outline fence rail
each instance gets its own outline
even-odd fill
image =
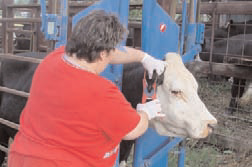
[[[246,1],[241,1],[237,2],[227,2],[229,3],[221,2],[215,2],[211,3],[203,2],[201,4],[201,11],[205,14],[212,14],[214,10],[216,10],[216,14],[252,14],[252,10],[251,5],[252,7],[252,2]],[[178,5],[177,8],[177,13],[182,13],[182,5]]]
[[[0,54],[0,58],[9,59],[14,60],[27,62],[36,63],[41,63],[41,62],[43,59],[34,58],[30,57],[26,57],[18,56],[11,54]]]
[[[5,87],[1,86],[0,87],[0,91],[3,92],[9,93],[15,95],[24,97],[28,98],[29,97],[29,93],[17,90]]]
[[[0,145],[0,150],[6,153],[8,153],[8,148],[4,147],[5,146]]]
[[[0,118],[0,123],[1,123],[10,127],[14,129],[19,130],[19,124],[14,123],[9,121],[2,118]]]

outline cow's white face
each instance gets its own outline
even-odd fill
[[[162,85],[158,86],[157,91],[157,96],[160,101],[162,106],[163,111],[167,116],[161,119],[159,118],[151,119],[150,126],[154,128],[159,134],[167,136],[186,136],[194,138],[203,138],[207,136],[212,131],[212,127],[218,123],[214,116],[210,114],[204,103],[200,99],[197,92],[198,86],[197,82],[193,76],[185,67],[179,55],[175,53],[167,53],[166,58],[167,66],[164,75],[164,81]]]

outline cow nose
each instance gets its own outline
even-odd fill
[[[209,131],[211,134],[216,127],[217,125],[217,120],[215,119],[216,120],[212,120],[207,122],[207,126],[209,130]]]

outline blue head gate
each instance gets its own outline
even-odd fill
[[[200,45],[203,41],[204,25],[193,22],[189,22],[187,19],[187,3],[185,0],[183,3],[182,19],[183,21],[180,28],[174,21],[159,5],[155,0],[143,0],[142,17],[142,50],[159,59],[164,59],[164,55],[168,52],[175,52],[180,53],[184,62],[193,61],[195,55],[199,53],[201,49]],[[134,154],[134,167],[155,167],[159,166],[161,167],[168,166],[168,152],[170,151],[184,139],[180,138],[174,138],[162,136],[158,135],[153,129],[149,128],[146,133],[137,140],[135,145]],[[185,147],[179,147],[179,157],[178,166],[180,167],[184,166],[185,154]],[[193,0],[196,5],[198,0]],[[193,14],[196,20],[196,13]],[[196,6],[193,11],[196,12]]]
[[[201,51],[201,45],[203,41],[204,25],[196,23],[197,0],[191,0],[191,10],[190,21],[187,12],[187,4],[186,0],[183,0],[182,5],[182,25],[178,26],[174,21],[158,4],[155,0],[143,0],[142,25],[142,50],[159,59],[164,59],[164,55],[168,52],[175,52],[180,53],[184,62],[193,61],[195,55]],[[168,152],[184,140],[181,138],[172,138],[158,135],[153,129],[149,128],[146,133],[137,140],[135,144],[133,167],[155,167],[159,166],[161,167],[168,166]],[[83,17],[93,10],[103,10],[114,13],[119,17],[121,22],[127,27],[128,23],[129,4],[129,0],[103,0],[83,10],[73,17],[72,24],[73,26]],[[58,40],[56,47],[66,44],[66,39],[67,30],[64,26],[67,18],[64,14],[66,10],[62,10],[64,17],[58,17],[54,15],[45,15],[45,1],[41,1],[42,14],[43,18],[42,29],[48,39]],[[109,65],[102,74],[104,76],[114,82],[120,89],[122,84],[122,73],[123,65]],[[185,151],[184,147],[179,147],[179,159],[178,166],[180,167],[184,166],[185,155]],[[55,36],[56,32],[55,28],[57,25],[59,28],[61,38]],[[63,8],[67,8],[66,0],[62,0]],[[54,25],[54,29],[50,29],[49,25]],[[126,38],[120,45],[125,45]],[[62,19],[59,21],[56,19]]]

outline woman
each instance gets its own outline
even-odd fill
[[[142,51],[131,48],[125,47],[125,53],[116,48],[126,34],[127,30],[120,23],[116,16],[100,11],[94,11],[82,19],[75,27],[71,37],[66,46],[57,49],[47,56],[38,67],[34,75],[30,92],[30,96],[20,118],[20,129],[15,138],[10,150],[8,164],[9,167],[49,167],[64,166],[83,167],[87,166],[102,167],[109,167],[114,166],[118,150],[119,144],[122,139],[127,140],[131,140],[137,138],[145,132],[148,126],[148,120],[157,117],[163,116],[158,99],[145,104],[139,104],[136,112],[126,100],[118,88],[111,82],[99,75],[106,67],[110,63],[114,64],[136,62],[141,62],[151,75],[154,69],[160,75],[164,70],[164,63],[151,57]]]

